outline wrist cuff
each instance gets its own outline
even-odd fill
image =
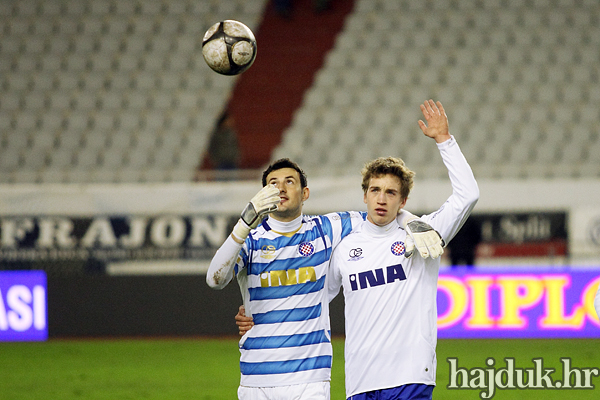
[[[232,231],[232,235],[235,240],[240,243],[243,243],[249,234],[250,230],[250,227],[240,218],[234,227]]]

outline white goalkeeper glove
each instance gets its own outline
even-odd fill
[[[243,242],[248,235],[251,229],[256,228],[266,215],[277,210],[277,206],[281,200],[279,196],[280,191],[274,185],[267,185],[260,190],[251,200],[242,212],[240,219],[234,228],[232,234],[239,241]]]
[[[430,257],[434,259],[439,257],[443,254],[445,243],[440,234],[428,224],[421,220],[415,217],[407,222],[404,227],[407,233],[405,254],[406,258],[410,258],[414,254],[415,246],[422,258]]]

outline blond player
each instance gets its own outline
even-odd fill
[[[254,318],[254,328],[240,340],[240,360],[241,380],[237,395],[241,399],[329,399],[329,387],[332,352],[329,321],[327,285],[329,260],[333,250],[343,238],[365,219],[366,213],[350,212],[333,213],[321,216],[302,215],[302,204],[310,197],[305,174],[296,164],[286,158],[275,162],[265,170],[262,181],[263,187],[244,210],[231,235],[219,249],[211,262],[207,276],[208,285],[217,289],[225,287],[236,274],[241,290],[246,312]],[[438,256],[444,251],[438,234],[411,214],[404,212],[395,217],[405,229],[410,230],[420,254]]]
[[[405,246],[408,234],[397,224],[395,216],[404,207],[413,184],[413,172],[407,168],[402,160],[390,157],[376,159],[364,167],[362,184],[368,217],[354,232],[345,237],[335,250],[331,259],[329,287],[331,299],[343,288],[345,303],[346,336],[345,351],[346,397],[353,400],[382,399],[398,400],[419,399],[431,399],[436,377],[437,310],[436,305],[437,282],[440,265],[440,258],[406,257]],[[449,133],[447,117],[441,103],[429,100],[420,107],[427,122],[418,121],[425,135],[435,140],[450,177],[453,193],[437,211],[421,218],[436,230],[446,242],[450,241],[468,217],[479,198],[479,190],[473,174],[456,141]]]

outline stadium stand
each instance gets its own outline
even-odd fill
[[[437,178],[444,170],[415,123],[420,117],[418,106],[425,98],[441,99],[449,113],[451,126],[479,178],[600,178],[600,51],[600,3],[594,0],[458,0],[443,2],[416,0],[358,0],[333,48],[272,155],[273,159],[284,156],[296,159],[313,176],[354,174],[368,159],[381,155],[400,155],[424,178]],[[215,74],[205,66],[199,47],[204,30],[214,22],[226,18],[244,20],[252,29],[257,28],[267,0],[225,0],[221,1],[9,0],[0,3],[0,183],[65,182],[154,182],[192,179],[208,143],[210,134],[231,93],[235,80]]]
[[[81,1],[41,0],[8,0],[0,2],[0,156],[0,183],[73,183],[191,181],[209,140],[208,136],[225,104],[236,79],[215,74],[205,65],[201,51],[201,40],[207,28],[221,19],[241,19],[252,28],[258,27],[265,0],[194,1],[190,0],[154,1],[85,0]]]
[[[600,37],[600,5],[597,1],[549,0],[456,1],[444,2],[413,0],[358,0],[314,84],[307,93],[273,158],[292,154],[313,177],[334,173],[353,174],[369,159],[381,155],[400,155],[418,172],[418,178],[436,178],[443,169],[438,158],[431,154],[431,142],[421,139],[416,120],[421,118],[418,106],[425,98],[440,99],[448,111],[452,130],[457,136],[477,176],[481,178],[505,178],[600,177],[600,166],[597,162],[600,139],[598,98],[600,91],[598,42]],[[333,146],[334,150],[322,151],[324,146]]]

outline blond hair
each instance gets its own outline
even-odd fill
[[[379,177],[387,174],[395,176],[400,180],[400,194],[403,199],[407,199],[409,194],[413,187],[415,172],[411,170],[407,167],[402,159],[391,157],[380,157],[365,164],[361,172],[362,174],[362,188],[364,193],[366,193],[371,179],[375,177]]]

